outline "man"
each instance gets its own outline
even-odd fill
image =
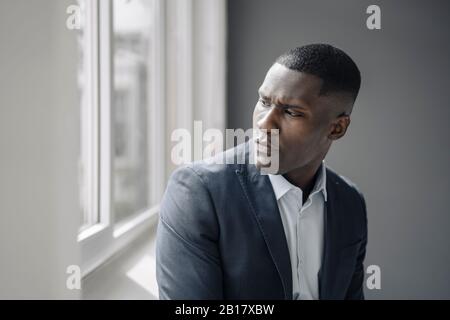
[[[326,44],[314,44],[293,49],[279,57],[269,70],[259,90],[259,98],[254,111],[254,128],[260,130],[277,129],[279,142],[275,152],[279,152],[278,171],[268,175],[260,173],[266,162],[257,157],[256,164],[216,164],[204,162],[193,163],[177,170],[170,179],[162,202],[157,237],[157,277],[161,299],[363,299],[364,261],[367,241],[367,224],[365,200],[354,184],[325,166],[324,159],[332,143],[344,136],[350,123],[350,115],[360,87],[360,72],[351,58],[341,50]],[[259,150],[261,142],[256,139],[223,153],[224,158],[244,155],[248,161]]]

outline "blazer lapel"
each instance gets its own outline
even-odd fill
[[[337,299],[335,290],[336,288],[336,277],[339,265],[338,247],[339,241],[337,231],[339,228],[339,223],[338,218],[339,218],[336,198],[336,183],[333,178],[332,174],[327,171],[327,178],[326,185],[328,198],[325,206],[324,219],[324,246],[322,264],[318,274],[319,280],[319,299]]]
[[[267,175],[261,175],[259,171],[255,166],[250,164],[241,166],[241,169],[236,171],[251,208],[260,228],[272,259],[275,265],[281,280],[284,290],[285,299],[292,300],[292,272],[289,252],[283,226],[276,199],[269,179]]]

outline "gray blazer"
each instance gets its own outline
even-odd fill
[[[161,204],[156,247],[157,278],[160,299],[292,299],[292,272],[287,243],[276,199],[268,176],[260,174],[259,170],[247,160],[252,156],[253,149],[250,143],[244,143],[219,155],[231,161],[235,152],[238,159],[246,158],[246,164],[213,164],[202,161],[190,164],[176,170],[171,176]],[[324,250],[321,268],[318,275],[320,299],[363,299],[364,261],[367,241],[367,225],[365,200],[352,182],[327,168],[327,178],[326,185],[328,197],[325,208],[324,231]]]

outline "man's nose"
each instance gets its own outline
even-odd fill
[[[257,125],[258,129],[263,130],[268,130],[268,132],[270,132],[269,130],[276,129],[280,130],[279,125],[279,121],[278,116],[279,118],[279,112],[278,108],[274,107],[272,107],[257,121]]]

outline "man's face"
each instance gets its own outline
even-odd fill
[[[269,70],[263,83],[258,91],[259,99],[255,107],[253,115],[253,129],[265,130],[279,129],[279,167],[278,174],[283,174],[295,169],[307,166],[322,160],[328,151],[332,141],[343,135],[335,132],[337,115],[345,102],[339,95],[319,95],[323,81],[319,77],[289,69],[281,64],[275,63]],[[256,163],[257,167],[263,167],[266,161],[258,157]],[[261,150],[261,145],[257,143],[256,147]],[[270,152],[277,152],[276,146]]]

